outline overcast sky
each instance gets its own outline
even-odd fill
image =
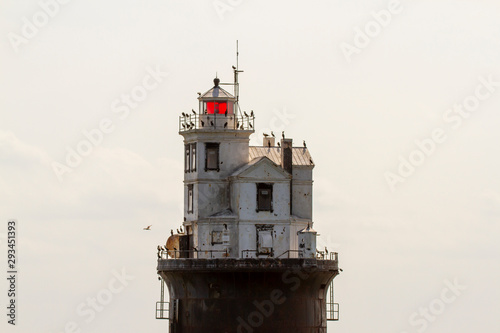
[[[240,107],[256,112],[256,132],[251,143],[260,144],[260,132],[283,131],[299,146],[305,139],[314,160],[314,220],[321,246],[338,252],[342,272],[335,280],[336,301],[340,303],[340,321],[327,324],[331,333],[499,332],[500,281],[500,144],[500,4],[494,0],[350,1],[271,1],[215,0],[199,1],[65,0],[25,1],[3,0],[0,13],[0,217],[1,267],[6,267],[6,235],[8,219],[17,219],[19,260],[17,327],[13,329],[2,313],[1,332],[168,332],[168,321],[154,320],[154,310],[160,291],[156,273],[156,249],[182,221],[182,137],[178,135],[178,115],[197,107],[197,93],[210,89],[216,72],[224,83],[232,80],[231,65],[235,65],[235,40],[240,44]],[[7,304],[7,281],[2,278],[0,303]],[[141,229],[152,224],[151,232]]]

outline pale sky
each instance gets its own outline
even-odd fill
[[[494,0],[360,1],[246,1],[240,0],[176,1],[3,0],[0,13],[0,243],[0,266],[6,269],[6,237],[8,219],[17,219],[19,261],[17,327],[8,325],[3,305],[1,332],[168,332],[168,321],[154,320],[155,303],[161,293],[156,273],[156,249],[182,222],[182,137],[178,135],[178,115],[197,107],[197,93],[211,89],[216,72],[223,82],[231,82],[236,40],[240,42],[240,98],[242,110],[255,110],[257,134],[252,137],[252,144],[260,144],[260,133],[283,130],[299,146],[305,140],[314,160],[314,226],[321,234],[318,244],[338,253],[342,272],[335,280],[336,302],[340,302],[340,321],[328,323],[329,333],[499,332],[500,268],[500,130],[500,4]],[[7,280],[1,279],[0,304],[7,304]],[[134,92],[138,98],[127,106],[121,98]],[[99,298],[105,302],[92,311],[91,298]],[[67,157],[80,148],[86,156]],[[95,133],[92,145],[83,133]],[[152,224],[151,232],[141,229]]]

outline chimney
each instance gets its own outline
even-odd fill
[[[282,139],[281,142],[281,167],[286,171],[291,174],[292,174],[292,139]]]
[[[274,147],[275,145],[275,138],[270,136],[264,136],[263,139],[263,146],[266,147]]]

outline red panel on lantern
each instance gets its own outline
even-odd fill
[[[219,114],[223,114],[226,112],[227,108],[227,102],[206,102],[207,109],[207,113],[210,114],[214,114],[214,112],[218,113]]]

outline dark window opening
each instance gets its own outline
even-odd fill
[[[257,212],[262,211],[268,211],[273,212],[272,201],[273,203],[272,194],[273,190],[273,186],[272,184],[264,183],[257,183],[257,206],[256,210]]]
[[[193,184],[189,184],[191,185],[188,185],[188,192],[187,209],[187,213],[193,213],[194,202],[193,197]]]
[[[206,143],[205,148],[206,148],[205,163],[205,171],[210,170],[214,170],[219,171],[219,143]]]

